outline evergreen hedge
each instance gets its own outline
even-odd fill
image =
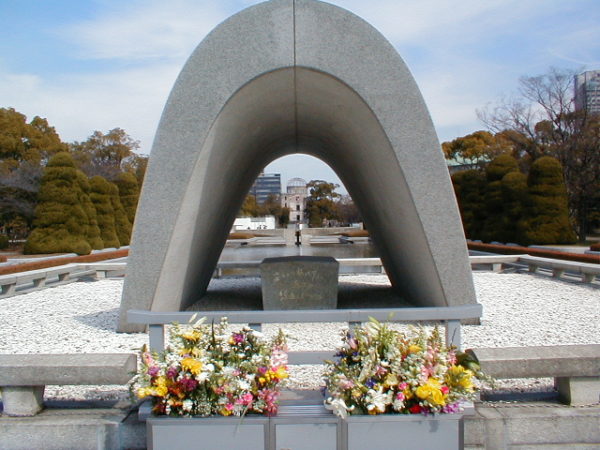
[[[518,171],[518,165],[516,159],[507,154],[502,154],[493,159],[487,166],[485,171],[487,183],[485,190],[485,195],[484,199],[485,205],[485,217],[481,234],[481,239],[485,241],[499,240],[500,236],[504,234],[505,219],[506,215],[502,185],[502,181],[506,174]]]
[[[86,238],[93,250],[99,250],[104,248],[104,243],[101,237],[100,227],[98,226],[96,209],[89,196],[91,191],[89,180],[82,172],[78,172],[78,179],[79,185],[83,194],[80,199],[80,202],[88,218],[88,223],[86,229]]]
[[[485,188],[486,182],[482,172],[475,170],[469,170],[455,173],[452,177],[453,184],[458,202],[464,229],[467,238],[476,239],[480,238],[485,216],[484,202]]]
[[[90,179],[90,198],[95,208],[97,215],[97,220],[101,235],[105,248],[116,248],[120,247],[120,242],[116,234],[115,217],[115,212],[112,205],[111,196],[111,184],[103,177],[96,175]]]
[[[79,180],[80,176],[70,154],[66,152],[59,152],[51,158],[43,172],[40,189],[38,193],[38,205],[35,211],[34,228],[27,240],[24,247],[24,254],[66,253],[89,254],[92,249],[86,238],[86,231],[89,224],[88,217],[80,201],[85,195],[80,186]]]
[[[118,175],[115,181],[115,183],[118,187],[121,203],[126,213],[129,222],[133,225],[139,198],[140,191],[137,179],[131,172],[123,172]]]
[[[564,182],[562,168],[558,160],[552,157],[546,156],[540,158],[533,162],[528,177],[529,199],[524,212],[526,226],[525,237],[526,244],[570,244],[575,243],[577,239],[569,220],[566,188]]]
[[[130,241],[132,229],[132,226],[129,220],[121,202],[118,189],[116,185],[112,183],[109,183],[111,203],[114,211],[115,223],[115,230],[118,238],[121,245],[128,245]]]

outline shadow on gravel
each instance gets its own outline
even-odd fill
[[[81,315],[75,316],[74,319],[86,325],[99,329],[114,332],[116,332],[116,326],[118,321],[119,311],[118,307],[110,310],[91,314]]]

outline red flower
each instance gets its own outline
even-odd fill
[[[422,409],[420,405],[415,405],[411,407],[410,406],[409,411],[413,414],[420,414]]]

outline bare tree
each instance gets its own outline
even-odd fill
[[[588,230],[590,212],[595,208],[593,202],[597,201],[597,193],[600,188],[600,118],[596,115],[588,115],[586,111],[575,111],[573,99],[575,72],[552,68],[545,74],[532,77],[522,77],[519,81],[519,91],[517,95],[502,100],[496,105],[477,111],[478,116],[492,132],[499,133],[511,141],[516,150],[515,155],[521,158],[521,165],[526,169],[539,157],[547,155],[556,157],[563,166],[563,172],[568,192],[571,219],[577,228],[579,240],[585,240]]]

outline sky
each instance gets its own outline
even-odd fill
[[[11,107],[31,118],[35,116],[45,117],[65,142],[83,141],[96,130],[104,132],[119,126],[140,143],[140,153],[149,153],[163,107],[176,78],[188,57],[208,32],[229,16],[260,1],[246,0],[0,0],[0,107]],[[600,69],[600,0],[460,0],[330,0],[335,4],[357,14],[375,27],[391,42],[408,66],[419,87],[429,109],[440,143],[484,128],[475,111],[516,93],[519,77],[544,74],[551,67],[578,71]],[[332,170],[315,158],[294,154],[273,162],[264,170],[282,174],[283,185],[293,177],[339,182]]]

